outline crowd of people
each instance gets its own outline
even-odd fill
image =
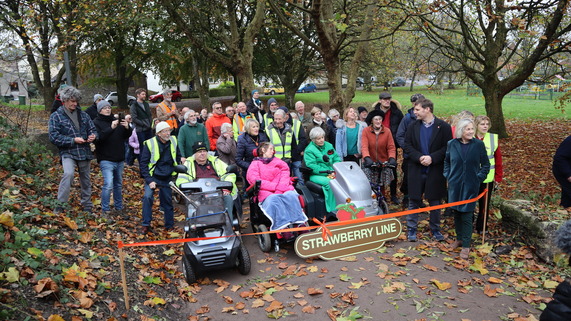
[[[174,227],[172,195],[169,183],[174,177],[174,165],[183,164],[188,168],[187,178],[192,179],[204,177],[223,178],[227,165],[236,164],[240,169],[243,188],[240,192],[235,183],[237,177],[230,178],[235,188],[224,192],[231,216],[232,204],[254,180],[262,179],[261,202],[282,202],[295,192],[288,178],[295,176],[304,184],[301,168],[306,166],[310,173],[306,178],[322,186],[327,211],[334,212],[336,207],[327,172],[336,162],[355,161],[365,169],[375,163],[389,164],[392,173],[386,187],[388,200],[407,209],[423,208],[425,199],[429,206],[440,205],[444,200],[450,203],[473,198],[487,188],[489,193],[480,200],[475,227],[478,233],[483,233],[493,188],[502,181],[502,159],[497,135],[490,133],[491,122],[487,116],[474,116],[468,112],[460,113],[452,126],[434,115],[434,103],[420,94],[411,95],[412,106],[407,110],[387,92],[383,92],[369,110],[364,106],[346,108],[343,113],[331,108],[326,115],[321,105],[315,103],[308,113],[304,102],[296,101],[294,111],[279,105],[275,98],[270,98],[265,105],[260,99],[258,90],[252,91],[250,100],[224,108],[220,102],[212,103],[210,114],[205,107],[198,112],[189,108],[179,108],[171,101],[172,93],[168,90],[163,93],[164,101],[156,107],[155,118],[147,102],[147,90],[138,89],[128,115],[112,115],[110,104],[97,94],[87,113],[76,107],[81,93],[73,87],[65,87],[60,94],[61,105],[51,115],[49,123],[50,140],[59,148],[63,172],[59,187],[57,212],[65,211],[76,166],[79,172],[81,189],[81,204],[85,211],[94,211],[91,199],[90,162],[95,156],[104,179],[101,195],[101,215],[111,222],[114,214],[124,213],[122,183],[124,164],[133,165],[137,161],[144,186],[141,224],[145,233],[151,232],[153,196],[158,190],[161,210],[164,214],[164,227],[168,230]],[[456,240],[452,247],[462,247],[461,257],[468,258],[473,228],[475,202],[452,207],[456,232]],[[441,209],[431,209],[429,229],[434,240],[444,241],[440,223]],[[407,218],[407,240],[414,242],[418,237],[418,214],[409,214]],[[398,196],[397,188],[399,178],[402,198]],[[402,166],[398,170],[397,163],[402,154]],[[95,144],[95,154],[91,148],[91,143]],[[276,209],[267,203],[267,208]]]

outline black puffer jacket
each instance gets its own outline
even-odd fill
[[[547,306],[540,316],[540,321],[567,321],[571,320],[571,283],[568,281],[562,281],[557,287],[553,296],[553,300],[547,304]]]

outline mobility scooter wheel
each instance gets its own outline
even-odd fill
[[[251,263],[249,254],[247,248],[242,244],[239,251],[237,258],[237,266],[239,271],[242,275],[246,275],[249,274],[251,267]]]
[[[389,212],[389,208],[388,205],[385,200],[381,200],[379,203],[379,215],[386,214],[390,213]]]
[[[264,252],[269,252],[272,246],[270,234],[260,234],[262,235],[258,235],[258,242],[260,249]],[[266,232],[268,231],[267,227],[263,224],[259,224],[257,228],[258,232]]]
[[[197,278],[196,279],[196,274],[192,266],[189,261],[185,255],[183,255],[182,258],[182,266],[184,275],[187,282],[189,284],[196,282]]]

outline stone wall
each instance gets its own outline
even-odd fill
[[[562,222],[546,222],[539,219],[539,213],[531,201],[523,200],[506,200],[501,203],[500,207],[502,218],[502,225],[511,233],[518,233],[526,244],[535,248],[535,253],[539,258],[548,263],[553,263],[557,255],[562,252],[554,245],[554,236],[557,229]]]

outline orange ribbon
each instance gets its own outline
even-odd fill
[[[313,218],[313,222],[317,224],[318,226],[322,228],[322,237],[324,241],[327,241],[328,237],[328,236],[332,236],[332,233],[323,222],[315,218]],[[326,219],[324,216],[323,221],[327,220]]]
[[[396,217],[439,209],[462,205],[478,201],[481,198],[487,193],[488,189],[486,189],[480,194],[474,198],[467,200],[444,204],[422,208],[380,215],[350,220],[331,222],[326,224],[313,217],[313,221],[318,226],[307,226],[270,231],[253,233],[242,234],[242,236],[250,236],[275,233],[304,231],[322,228],[322,239],[327,240],[328,236],[332,236],[332,232],[328,228],[328,226],[339,226],[379,220]],[[150,246],[172,244],[182,243],[213,239],[224,237],[234,237],[237,235],[229,235],[231,236],[212,237],[190,238],[152,241],[126,244],[121,241],[118,241],[118,248],[129,247]]]

